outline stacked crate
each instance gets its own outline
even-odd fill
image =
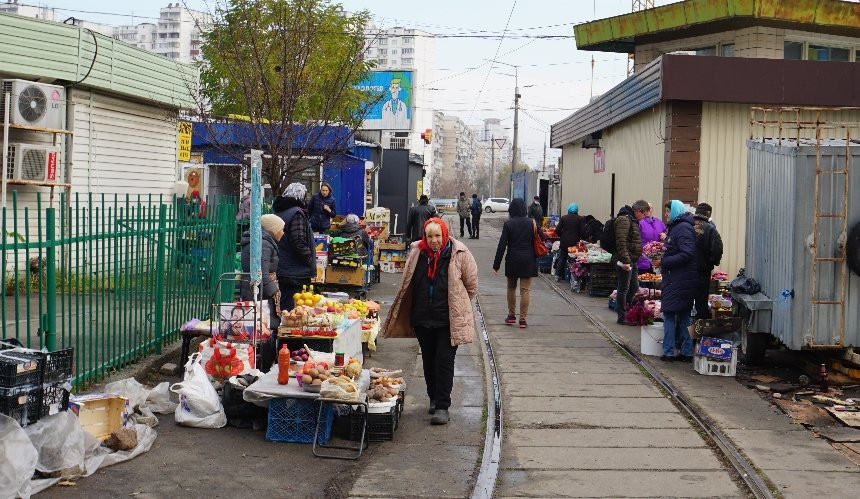
[[[0,342],[0,413],[10,416],[24,426],[35,423],[42,417],[66,410],[68,406],[69,393],[66,388],[71,379],[73,348],[48,353],[32,350],[22,349],[20,343],[13,339],[7,339]]]

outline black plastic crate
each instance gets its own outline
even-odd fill
[[[71,378],[73,366],[73,356],[74,348],[69,348],[44,354],[45,358],[44,362],[42,383],[47,384],[69,381]]]
[[[42,368],[44,360],[43,354],[36,352],[25,352],[6,350],[0,351],[0,387],[7,388],[12,388],[30,385],[41,385],[42,381]]]
[[[393,440],[395,432],[398,426],[398,410],[395,404],[388,412],[380,413],[365,413],[363,407],[359,406],[359,409],[353,409],[350,416],[350,440],[359,441],[361,437],[361,430],[364,419],[367,418],[367,425],[365,439],[367,441],[382,441]]]
[[[34,387],[29,387],[5,388],[0,388],[0,413],[4,414],[16,420],[22,426],[26,426],[34,423],[39,420],[43,413],[42,402],[42,386]]]
[[[68,409],[69,398],[70,394],[67,390],[63,388],[61,383],[43,385],[43,389],[41,395],[41,416],[53,415]]]
[[[588,292],[589,296],[596,297],[607,297],[611,295],[614,288],[610,287],[602,287],[588,286]]]

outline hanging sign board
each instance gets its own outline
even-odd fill
[[[189,122],[178,122],[178,133],[177,140],[178,146],[177,153],[179,161],[190,161],[192,129],[192,124]]]
[[[605,171],[605,161],[604,150],[601,148],[597,148],[594,154],[594,160],[593,169],[594,173],[601,173]]]

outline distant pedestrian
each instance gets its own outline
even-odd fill
[[[584,234],[585,228],[585,219],[578,214],[579,208],[578,203],[570,203],[568,207],[567,214],[560,219],[556,227],[556,231],[560,239],[559,251],[556,264],[556,273],[558,281],[563,281],[568,259],[568,248],[579,243]]]
[[[528,211],[528,217],[534,219],[538,227],[542,227],[543,223],[544,214],[543,209],[541,205],[539,196],[534,196],[533,203],[529,206]]]
[[[715,267],[719,265],[723,254],[723,245],[721,237],[714,224],[710,221],[712,213],[712,207],[706,203],[699,203],[695,209],[694,220],[694,228],[696,235],[696,255],[698,280],[695,301],[696,319],[708,319],[710,310],[708,300],[712,273]]]
[[[313,232],[306,211],[305,199],[307,190],[303,184],[297,182],[289,185],[285,190],[283,195],[275,200],[273,204],[273,211],[285,221],[285,236],[278,242],[279,258],[277,274],[281,297],[281,310],[291,310],[295,307],[293,295],[302,290],[302,287],[311,283],[311,278],[316,277],[316,267],[315,248]]]
[[[637,201],[632,207],[626,205],[620,209],[614,221],[615,249],[611,260],[617,267],[617,294],[616,301],[617,323],[625,325],[635,325],[626,320],[626,313],[629,309],[638,290],[638,277],[637,262],[642,252],[640,227],[638,221],[645,216],[649,205],[643,201]]]
[[[696,255],[696,240],[693,216],[687,212],[683,203],[678,200],[673,200],[666,204],[667,217],[669,221],[668,234],[666,241],[666,253],[661,261],[654,261],[653,266],[662,268],[662,284],[661,307],[664,323],[664,332],[662,361],[671,362],[674,358],[674,352],[677,337],[681,339],[681,353],[679,360],[687,362],[692,361],[693,345],[688,329],[691,322],[691,313],[698,283]]]
[[[666,233],[666,226],[660,218],[653,216],[653,206],[648,202],[648,210],[643,218],[639,220],[641,236],[641,243],[643,248],[648,243],[661,241],[661,234]],[[639,274],[652,272],[653,268],[650,260],[642,254],[638,261],[638,265]]]
[[[308,213],[312,229],[316,232],[324,232],[329,230],[331,225],[331,219],[336,216],[336,205],[330,184],[326,182],[321,182],[320,191],[312,197],[308,207]]]
[[[473,231],[470,216],[471,218],[470,203],[466,197],[465,192],[460,192],[456,207],[460,220],[460,239],[464,238],[464,223],[468,230],[469,238],[473,238]]]
[[[419,198],[419,203],[411,207],[408,213],[406,229],[406,234],[410,242],[414,242],[423,238],[423,228],[426,221],[431,218],[437,216],[437,212],[435,206],[429,203],[429,199],[427,195],[423,194]]]
[[[526,328],[530,296],[530,285],[532,278],[537,277],[538,271],[536,256],[534,248],[535,237],[539,237],[542,241],[547,238],[532,219],[527,217],[527,211],[524,199],[516,198],[510,202],[509,213],[509,218],[505,223],[499,240],[493,265],[494,272],[498,274],[503,256],[505,257],[505,275],[507,279],[507,293],[508,315],[505,320],[506,324],[517,324],[516,314],[516,288],[519,281],[520,293],[520,307],[519,328]]]
[[[448,423],[457,346],[473,342],[475,327],[471,300],[477,295],[478,287],[477,265],[467,246],[458,240],[449,238],[449,229],[443,220],[434,217],[425,222],[422,239],[412,244],[402,280],[382,329],[383,337],[390,338],[416,337],[420,345],[425,379],[430,404],[431,424],[439,425]]]
[[[482,213],[483,209],[480,201],[477,194],[473,192],[471,199],[470,210],[472,217],[472,227],[473,239],[479,239],[479,232],[480,220]]]

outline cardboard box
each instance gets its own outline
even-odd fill
[[[328,257],[327,253],[322,255],[317,255],[316,260],[316,277],[311,282],[318,283],[324,283],[326,278],[326,273],[328,261]]]
[[[388,208],[379,207],[365,210],[365,219],[366,223],[390,222],[390,211]]]
[[[405,251],[406,247],[405,243],[398,243],[380,242],[377,246],[380,250],[399,251]]]
[[[318,256],[329,251],[329,236],[325,234],[320,234],[314,233],[315,246],[315,250]]]
[[[358,286],[362,286],[364,283],[364,268],[354,269],[339,267],[335,267],[333,266],[326,269],[325,283],[330,284],[336,284]]]
[[[129,410],[129,402],[127,398],[105,393],[96,393],[72,398],[69,402],[69,409],[77,415],[83,430],[95,437],[105,441],[111,433],[128,425]]]
[[[731,341],[710,337],[703,337],[697,341],[695,355],[705,356],[713,359],[722,360],[731,360],[733,347]]]

